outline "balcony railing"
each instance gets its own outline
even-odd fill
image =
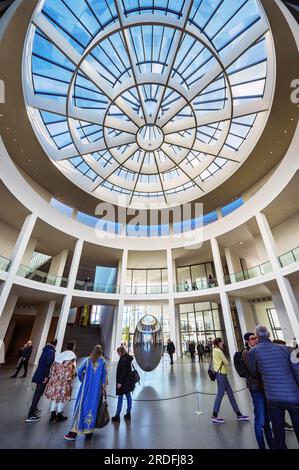
[[[119,293],[119,286],[106,284],[96,283],[83,281],[81,280],[76,280],[75,283],[74,289],[80,290],[83,291],[95,292],[106,293]]]
[[[161,294],[168,293],[169,289],[168,285],[166,284],[164,285],[139,285],[135,286],[127,285],[126,288],[126,293],[129,294]]]
[[[230,274],[225,276],[225,284],[230,284],[240,282],[242,281],[251,279],[264,275],[273,271],[270,261],[267,262],[262,264],[248,269],[240,272]]]
[[[211,280],[207,278],[202,279],[192,283],[188,282],[181,284],[174,285],[174,291],[179,293],[180,292],[188,292],[207,289],[215,287],[219,286],[218,285],[217,280],[214,278]]]
[[[20,265],[17,274],[22,277],[38,282],[47,284],[60,287],[67,287],[68,283],[68,279],[63,277],[57,276],[50,274],[37,270],[36,269],[33,273],[31,267]]]
[[[279,259],[280,263],[282,267],[289,265],[295,262],[299,261],[299,247],[296,248],[280,256]]]
[[[10,260],[2,256],[0,256],[0,270],[4,271],[8,271],[9,266],[10,264]]]

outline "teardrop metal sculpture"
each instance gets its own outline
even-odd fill
[[[145,315],[138,321],[134,334],[134,342],[133,344],[134,356],[139,366],[145,371],[152,371],[157,367],[163,354],[163,334],[161,325],[157,318],[151,315]]]

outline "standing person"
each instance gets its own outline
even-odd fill
[[[40,417],[36,416],[36,414],[38,411],[37,406],[39,401],[45,390],[48,380],[50,372],[51,367],[54,361],[55,355],[55,348],[57,344],[57,339],[55,339],[49,344],[47,343],[44,347],[38,363],[38,366],[32,378],[32,382],[36,384],[36,388],[28,414],[26,422],[28,423],[33,422],[40,420]]]
[[[12,375],[11,378],[17,378],[17,376],[22,367],[24,368],[24,374],[20,377],[24,379],[27,375],[28,367],[28,363],[33,350],[32,340],[29,340],[24,346],[19,353],[21,355],[20,356],[15,374]]]
[[[121,346],[116,350],[120,358],[118,362],[116,376],[116,395],[118,396],[118,400],[116,413],[114,417],[112,417],[112,421],[116,422],[120,422],[120,415],[122,408],[123,400],[123,396],[126,395],[127,403],[127,411],[124,416],[125,420],[131,420],[132,399],[131,394],[135,387],[131,374],[132,370],[131,365],[133,358],[132,356],[128,354],[123,346]]]
[[[227,376],[228,370],[228,362],[223,352],[223,342],[221,338],[216,338],[213,342],[214,347],[212,356],[213,366],[214,370],[218,373],[216,374],[217,386],[217,393],[216,398],[214,403],[213,414],[211,418],[213,423],[221,424],[225,422],[224,419],[219,417],[218,415],[223,397],[226,392],[231,405],[236,415],[237,421],[248,421],[250,417],[242,415],[237,404],[230,384]]]
[[[189,291],[189,284],[187,280],[186,280],[184,284],[184,289],[185,291]]]
[[[209,273],[208,280],[208,285],[210,288],[215,287],[215,281],[212,275],[210,274]]]
[[[66,403],[70,401],[71,399],[76,368],[76,355],[74,354],[75,342],[73,341],[68,343],[65,351],[57,355],[54,362],[51,367],[49,380],[45,390],[45,397],[51,400],[51,413],[49,421],[50,424],[64,421],[68,418],[62,414]]]
[[[267,404],[262,381],[260,374],[255,376],[250,373],[248,366],[248,359],[249,351],[256,346],[258,338],[254,333],[247,332],[244,336],[246,349],[243,350],[242,355],[242,359],[245,369],[247,386],[251,395],[254,409],[255,421],[254,426],[256,439],[258,444],[259,449],[266,449],[264,437],[265,436],[267,443],[270,449],[274,449],[274,441],[267,408]]]
[[[258,343],[249,353],[249,369],[252,374],[256,375],[258,370],[261,375],[268,404],[269,411],[274,437],[274,445],[275,449],[286,449],[285,434],[285,411],[287,410],[289,413],[298,442],[299,442],[299,364],[291,361],[291,350],[286,346],[276,344],[271,342],[268,329],[264,326],[259,325],[256,329],[256,333],[258,337]]]
[[[101,345],[96,345],[93,349],[90,357],[84,361],[80,368],[78,370],[78,377],[81,384],[76,400],[72,420],[71,430],[63,437],[67,440],[75,440],[78,434],[83,434],[87,437],[92,437],[95,429],[97,414],[101,396],[106,387],[106,364],[103,355],[103,349]]]
[[[173,365],[173,355],[175,352],[175,346],[173,342],[169,339],[168,338],[167,345],[167,353],[169,354],[170,360],[170,364]]]
[[[195,352],[196,350],[194,341],[191,341],[189,344],[189,352],[191,356],[191,363],[195,363]]]
[[[202,343],[200,341],[197,345],[197,351],[199,359],[198,359],[200,364],[201,363],[203,364],[204,347]]]

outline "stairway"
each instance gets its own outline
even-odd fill
[[[76,342],[76,347],[75,352],[77,357],[84,357],[89,356],[92,350],[95,345],[100,344],[104,347],[101,329],[100,325],[91,325],[88,327],[84,327],[72,325],[67,325],[64,339],[63,344],[63,348],[65,348],[68,342],[75,340]]]

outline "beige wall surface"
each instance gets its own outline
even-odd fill
[[[278,254],[281,255],[299,246],[299,212],[293,216],[277,226],[271,229],[274,236],[277,246]]]
[[[11,255],[17,239],[19,233],[17,231],[6,224],[0,221],[0,256],[3,256],[9,259],[10,259]]]

